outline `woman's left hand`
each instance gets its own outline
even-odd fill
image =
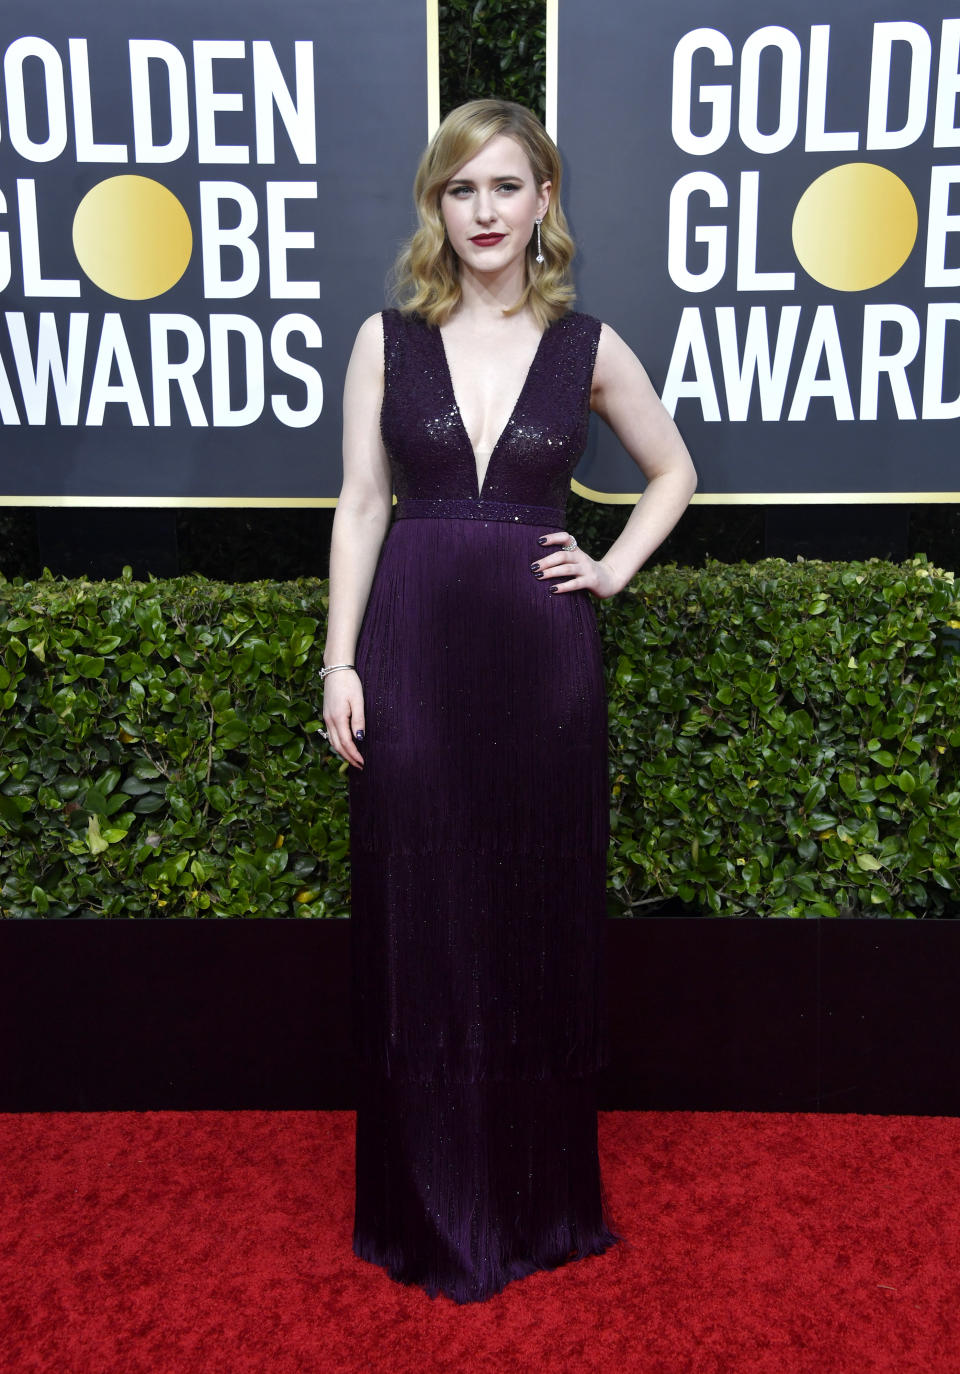
[[[531,567],[531,575],[546,580],[562,576],[570,580],[550,585],[549,592],[557,594],[585,589],[600,599],[607,599],[623,589],[613,569],[603,562],[595,560],[579,547],[571,534],[562,531],[542,536],[539,542],[545,547],[545,555],[535,559]],[[570,547],[549,553],[549,547],[558,545]]]

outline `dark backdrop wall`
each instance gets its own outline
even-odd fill
[[[115,510],[0,507],[0,571],[7,577],[35,578],[45,565],[56,573],[112,578],[130,563],[136,576],[195,573],[230,581],[326,575],[332,510],[326,509],[243,509]],[[956,569],[960,563],[960,511],[949,505],[800,508],[749,506],[693,507],[653,560],[699,566],[708,558],[733,562],[771,555],[841,558],[872,556],[902,558],[922,551],[941,567]],[[440,6],[441,112],[476,96],[493,95],[519,100],[543,115],[545,92],[545,5],[539,0],[452,0]],[[569,523],[584,546],[600,550],[618,534],[628,514],[628,507],[595,505],[573,495]]]

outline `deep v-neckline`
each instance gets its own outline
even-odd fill
[[[513,423],[540,357],[548,329],[541,333],[535,352],[528,367],[522,385],[506,421],[490,452],[482,481],[479,474],[476,453],[465,424],[456,393],[446,349],[441,330],[437,326],[436,333],[451,400],[467,450],[472,461],[476,499],[481,499],[496,455]]]

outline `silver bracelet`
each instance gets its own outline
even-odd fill
[[[328,674],[336,671],[346,669],[355,670],[355,665],[351,664],[338,664],[321,668],[320,675],[322,681]]]

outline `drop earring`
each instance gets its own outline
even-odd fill
[[[542,250],[541,241],[541,232],[540,228],[542,221],[541,217],[535,220],[537,239],[537,245],[536,262],[542,264],[545,260]]]

